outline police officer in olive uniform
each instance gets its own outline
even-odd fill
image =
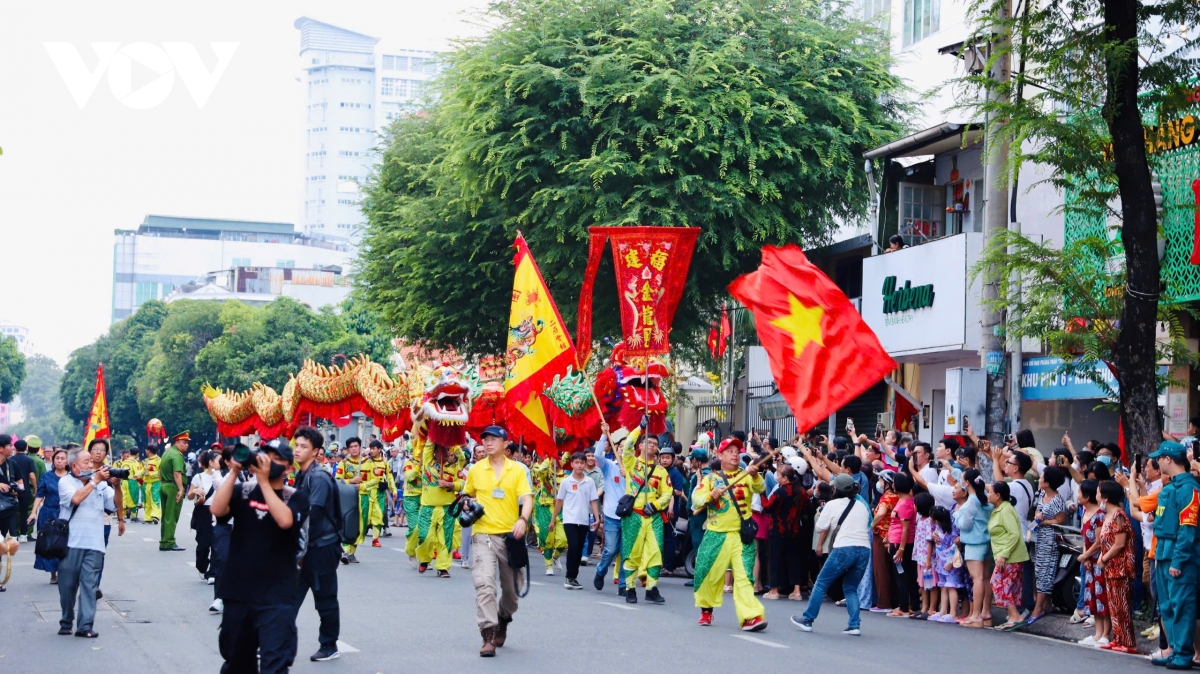
[[[1157,563],[1156,577],[1163,627],[1172,653],[1169,657],[1152,660],[1152,664],[1172,669],[1192,669],[1193,641],[1197,611],[1197,580],[1200,573],[1200,561],[1197,554],[1197,525],[1200,518],[1200,485],[1189,471],[1186,447],[1176,442],[1164,441],[1149,457],[1158,459],[1162,473],[1169,478],[1158,495],[1158,505],[1155,513],[1154,532],[1157,539],[1156,557]]]
[[[188,430],[171,437],[171,445],[164,451],[159,467],[159,475],[161,482],[161,507],[162,511],[161,532],[159,546],[160,551],[184,551],[183,547],[177,545],[175,539],[176,527],[182,507],[182,498],[184,494],[183,476],[186,468],[184,456],[190,442],[190,434]]]

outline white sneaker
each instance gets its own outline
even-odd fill
[[[547,567],[546,570],[545,575],[549,576],[553,576],[554,574],[554,568],[552,567]]]
[[[200,579],[203,581],[207,581],[208,580],[206,575],[207,574],[202,572],[198,575],[200,575]]]
[[[464,569],[470,569],[470,563],[465,559],[460,562],[460,567]]]
[[[223,600],[217,597],[209,608],[210,613],[219,613],[223,612]]]
[[[207,586],[208,585],[214,585],[215,583],[215,579],[211,577],[210,577],[206,579]]]

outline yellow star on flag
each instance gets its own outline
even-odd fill
[[[788,295],[790,310],[788,315],[782,316],[771,321],[771,325],[792,334],[795,357],[800,357],[807,345],[812,342],[824,347],[821,323],[825,311],[821,306],[807,307],[795,296],[790,293]]]

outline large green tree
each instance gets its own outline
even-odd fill
[[[885,35],[876,26],[856,20],[847,6],[812,0],[504,0],[490,6],[496,28],[448,54],[437,97],[420,115],[398,120],[391,129],[381,166],[367,186],[364,207],[368,220],[358,277],[368,298],[400,336],[416,342],[475,353],[500,351],[504,345],[511,287],[511,241],[522,230],[565,316],[573,319],[587,254],[587,227],[595,225],[698,226],[702,231],[672,339],[678,344],[698,343],[730,280],[756,267],[763,244],[799,243],[808,246],[826,242],[838,222],[861,216],[868,202],[861,152],[899,136],[904,112]],[[596,334],[620,334],[610,269],[602,269],[597,298]]]
[[[1026,163],[1049,167],[1046,178],[1069,196],[1067,216],[1110,218],[1119,223],[1120,248],[1103,241],[1079,241],[1066,258],[1018,236],[997,236],[985,264],[1021,278],[1031,293],[1023,298],[1007,280],[1000,281],[1005,291],[991,306],[1019,310],[1009,326],[1011,335],[1043,337],[1086,376],[1091,365],[1100,360],[1112,363],[1119,386],[1120,413],[1130,446],[1144,452],[1160,440],[1156,367],[1164,353],[1186,362],[1180,324],[1170,305],[1171,288],[1163,295],[1157,244],[1160,232],[1144,129],[1146,122],[1161,114],[1166,119],[1190,102],[1200,70],[1197,54],[1200,4],[1192,0],[1065,0],[1049,3],[1012,3],[1005,0],[990,0],[973,7],[977,33],[967,44],[990,45],[990,58],[1011,60],[1013,68],[1010,80],[981,74],[964,78],[961,83],[984,93],[965,104],[983,118],[1004,121],[999,139],[1011,141],[1010,171],[1014,174]],[[1172,328],[1172,343],[1156,347],[1156,321],[1165,319]],[[1093,266],[1093,273],[1065,274],[1056,264]],[[1120,269],[1109,269],[1110,255],[1121,261]],[[1020,252],[1004,255],[1010,244]],[[1010,34],[1012,41],[993,39]]]
[[[19,392],[26,375],[26,365],[24,356],[18,350],[16,340],[10,337],[0,339],[0,403],[10,403]]]
[[[24,418],[22,422],[11,427],[10,432],[18,436],[36,435],[47,443],[59,443],[77,436],[75,425],[64,415],[59,394],[63,371],[53,359],[39,353],[27,359],[27,376],[21,387],[19,398]]]

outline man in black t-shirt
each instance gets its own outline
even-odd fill
[[[338,658],[337,642],[340,630],[340,611],[338,601],[337,571],[342,552],[339,531],[340,512],[337,507],[337,486],[332,475],[315,460],[323,450],[323,436],[317,429],[305,426],[296,430],[294,454],[299,470],[296,480],[296,489],[306,497],[310,505],[309,544],[301,569],[293,604],[297,614],[309,590],[313,593],[315,607],[320,617],[319,650],[310,657],[310,661],[326,661]]]
[[[37,487],[36,466],[32,458],[27,454],[28,448],[27,443],[23,440],[17,440],[15,444],[15,453],[9,458],[9,462],[12,466],[14,475],[23,481],[23,489],[18,497],[19,503],[18,526],[19,534],[28,543],[30,539],[32,524],[28,518],[34,501]]]
[[[302,556],[307,544],[309,505],[305,494],[284,486],[284,476],[293,463],[293,452],[285,440],[262,448],[263,452],[248,467],[255,480],[244,482],[233,479],[243,468],[234,458],[229,461],[230,475],[214,494],[210,506],[211,513],[218,518],[234,516],[228,559],[218,581],[218,594],[225,600],[218,647],[225,661],[221,672],[287,672],[296,652],[294,599]],[[234,448],[233,456],[237,456],[244,446]]]

